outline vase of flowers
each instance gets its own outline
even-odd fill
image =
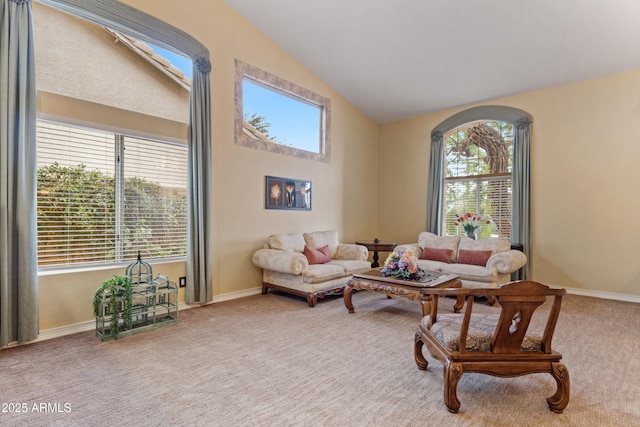
[[[404,252],[392,252],[387,258],[381,272],[383,276],[404,280],[418,280],[426,273],[418,265],[418,260],[411,250],[408,250]]]
[[[469,238],[476,239],[476,233],[480,226],[484,224],[489,224],[492,222],[489,220],[483,220],[480,214],[468,212],[462,215],[458,214],[455,214],[456,218],[455,221],[456,225],[462,226],[465,233]]]

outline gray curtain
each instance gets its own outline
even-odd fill
[[[188,55],[192,60],[193,64],[189,134],[189,207],[188,218],[186,303],[198,302],[203,303],[212,301],[212,204],[211,200],[212,184],[210,81],[211,65],[207,48],[190,35],[150,15],[116,0],[39,0],[43,3],[96,23],[175,52]]]
[[[211,161],[212,157],[210,121],[210,85],[209,74],[211,66],[208,60],[195,59],[194,64],[194,71],[192,80],[191,107],[189,166],[189,195],[187,265],[187,283],[185,297],[186,303],[203,302],[208,302],[212,300],[212,265],[211,242],[213,230],[212,217],[212,188]]]
[[[531,244],[531,162],[530,158],[531,148],[531,121],[530,117],[522,117],[514,123],[515,131],[514,138],[513,161],[513,186],[512,223],[512,242],[522,242],[524,247],[524,251],[528,258],[528,262],[524,267],[524,279],[532,278],[532,264],[530,254],[532,249]]]
[[[14,342],[24,342],[36,339],[38,335],[37,232],[36,209],[36,102],[33,34],[31,2],[27,0],[0,0],[0,243],[0,348]]]
[[[441,234],[443,218],[441,214],[443,207],[443,198],[445,166],[445,148],[442,132],[435,130],[431,134],[431,140],[430,157],[428,177],[427,208],[427,231],[436,234]]]
[[[528,256],[528,261],[524,269],[524,279],[531,278],[532,265],[530,256],[532,244],[531,239],[531,168],[530,161],[531,129],[532,117],[524,111],[515,108],[504,106],[479,106],[458,113],[448,118],[435,127],[431,133],[431,151],[429,178],[429,184],[427,198],[428,207],[427,230],[435,234],[442,234],[442,215],[444,180],[444,171],[445,150],[443,137],[445,133],[464,124],[480,120],[493,120],[511,123],[515,127],[513,165],[512,243],[519,243],[523,245],[524,253]]]

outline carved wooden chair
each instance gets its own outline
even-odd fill
[[[561,413],[567,405],[570,397],[570,382],[568,369],[560,362],[562,355],[552,350],[551,343],[561,306],[562,296],[566,294],[566,290],[553,288],[531,281],[520,281],[490,289],[450,288],[432,289],[429,293],[433,296],[430,315],[424,316],[421,322],[420,329],[415,335],[414,356],[419,369],[426,370],[428,363],[422,351],[424,343],[432,356],[439,360],[444,366],[444,402],[448,410],[455,413],[459,411],[460,403],[457,397],[457,383],[465,372],[476,372],[501,377],[512,377],[535,373],[550,373],[558,385],[554,395],[546,399],[551,411]],[[438,296],[465,296],[466,306],[464,313],[454,314],[438,314]],[[547,297],[552,297],[552,304],[546,319],[546,324],[541,335],[528,330],[534,311],[546,301]],[[500,314],[488,314],[472,313],[474,297],[481,296],[495,297],[501,308]]]

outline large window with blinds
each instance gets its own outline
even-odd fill
[[[39,120],[37,126],[38,174],[38,267],[56,267],[120,263],[135,260],[139,252],[146,259],[184,258],[186,254],[187,204],[187,178],[188,146],[184,144],[138,138],[111,132]]]
[[[495,121],[480,121],[463,125],[448,132],[444,137],[446,148],[443,212],[443,235],[461,235],[465,234],[455,215],[463,216],[469,213],[479,215],[483,220],[478,232],[481,239],[500,236],[510,240],[511,236],[512,184],[513,127],[510,123]],[[486,219],[491,222],[486,225]]]

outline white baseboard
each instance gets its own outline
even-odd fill
[[[613,293],[601,291],[587,290],[575,288],[567,288],[567,293],[572,294],[592,297],[606,299],[616,300],[629,302],[640,303],[640,296],[624,294]]]
[[[255,288],[249,289],[241,291],[229,293],[213,297],[212,303],[216,303],[235,299],[249,296],[256,295],[261,293],[262,289],[260,286]]]
[[[90,330],[95,330],[96,324],[94,319],[90,321],[74,324],[40,331],[37,339],[28,343],[33,343],[47,340],[60,337]]]
[[[38,342],[86,331],[95,330],[95,320],[79,323],[41,331],[37,339],[28,343]],[[568,294],[573,294],[598,298],[640,303],[640,296],[613,293],[573,288],[567,288]],[[187,304],[183,302],[179,304],[179,310],[184,310],[192,308],[231,300],[254,295],[261,293],[261,287],[214,296],[212,302],[204,304]]]
[[[64,336],[76,333],[95,330],[96,325],[94,320],[44,330],[40,332],[37,339],[24,344],[34,343]],[[261,287],[215,296],[211,302],[203,304],[187,304],[183,302],[179,303],[178,309],[181,311],[192,308],[231,300],[249,296],[256,295],[261,293]]]

